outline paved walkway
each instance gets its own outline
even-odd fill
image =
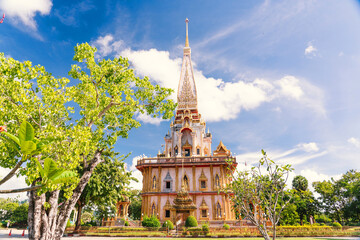
[[[10,229],[8,230],[4,229],[0,229],[0,239],[19,240],[21,240],[28,239],[27,230],[25,232],[24,236],[22,236],[23,230],[18,230],[14,229],[10,230],[12,231],[11,236],[9,236]],[[129,238],[115,237],[63,237],[62,239],[74,240],[78,239],[85,240],[97,240],[106,239],[110,240],[115,239],[127,239]]]

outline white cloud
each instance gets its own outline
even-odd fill
[[[296,101],[313,102],[312,96],[305,95],[302,87],[306,85],[312,88],[317,88],[308,83],[301,81],[293,76],[285,76],[279,80],[273,82],[263,79],[256,79],[251,82],[240,81],[234,82],[226,82],[221,79],[217,79],[210,77],[205,77],[202,72],[194,68],[194,75],[197,86],[199,111],[207,121],[217,121],[234,119],[241,110],[249,110],[257,108],[262,104],[276,99],[285,97]],[[119,53],[123,56],[127,57],[133,65],[137,73],[143,76],[148,76],[159,84],[166,87],[177,89],[180,74],[181,62],[181,58],[171,59],[168,52],[164,51],[159,51],[155,49],[135,51],[127,49]],[[322,103],[309,104],[308,107],[319,106],[320,112],[324,112]],[[176,95],[173,94],[174,100]]]
[[[145,154],[140,156],[137,156],[133,158],[131,168],[130,166],[130,170],[132,173],[132,177],[136,178],[138,181],[139,182],[133,181],[130,182],[130,187],[134,189],[141,190],[142,190],[143,181],[143,177],[141,172],[140,171],[136,169],[137,162],[139,159],[146,158]]]
[[[100,55],[97,57],[104,57],[109,55],[115,52],[119,52],[123,46],[124,44],[122,40],[116,41],[114,41],[113,35],[109,34],[102,37],[100,36],[99,38],[92,42],[92,45],[96,46],[98,50],[97,54]]]
[[[6,190],[23,188],[28,187],[25,182],[25,177],[23,176],[18,176],[20,177],[13,176],[12,178],[0,186],[0,190]],[[22,193],[2,194],[0,194],[0,198],[19,198],[19,200],[24,200],[28,198],[25,191]],[[7,175],[10,171],[10,169],[0,168],[0,179],[1,179]]]
[[[298,145],[298,147],[305,151],[306,152],[318,152],[319,150],[319,148],[315,142],[312,142],[308,143],[303,143]]]
[[[6,15],[6,17],[10,17],[10,19],[14,19],[15,22],[20,21],[25,25],[33,29],[37,28],[36,22],[35,22],[34,18],[37,13],[39,13],[42,15],[48,15],[52,7],[52,0],[0,0],[0,8]]]
[[[353,145],[358,148],[360,148],[360,140],[356,138],[352,137],[348,139],[347,142]]]
[[[314,193],[314,188],[312,187],[312,183],[318,181],[330,180],[332,178],[335,180],[337,180],[341,178],[341,174],[339,175],[332,175],[332,176],[318,172],[313,169],[303,169],[305,170],[301,170],[299,175],[304,176],[308,181],[309,190],[313,191]]]
[[[146,114],[138,113],[136,117],[136,119],[143,122],[152,124],[157,125],[158,125],[163,121],[167,121],[161,118],[155,118],[150,116]]]
[[[329,151],[323,151],[319,152],[319,148],[315,142],[308,143],[303,143],[299,144],[292,149],[284,150],[279,150],[267,151],[267,156],[278,164],[291,164],[292,166],[299,165],[305,163],[310,160],[326,155]],[[254,165],[258,164],[259,160],[262,156],[261,151],[257,152],[249,152],[244,154],[240,154],[236,156],[239,162],[244,165],[245,161],[248,165]]]
[[[304,54],[308,57],[313,57],[317,55],[317,53],[318,49],[315,47],[314,47],[312,42],[309,42],[307,47],[304,52]]]
[[[305,94],[299,84],[299,79],[298,79],[293,76],[286,76],[281,79],[275,82],[275,84],[279,85],[281,89],[281,93],[291,98],[298,100]]]
[[[299,164],[308,162],[309,160],[317,158],[327,154],[327,151],[319,152],[319,148],[316,143],[312,142],[308,143],[302,143],[291,149],[287,150],[281,150],[271,151],[267,152],[268,157],[273,160],[274,160],[276,164],[290,164],[296,169],[292,172],[290,172],[287,181],[287,187],[290,188],[292,187],[292,181],[295,176],[298,175],[304,176],[308,181],[309,186],[309,190],[314,192],[314,188],[312,187],[312,183],[318,181],[330,180],[332,177],[336,180],[342,176],[340,175],[328,175],[319,171],[315,169],[309,168],[306,164],[305,168],[300,168]],[[237,168],[239,171],[250,170],[252,166],[257,166],[262,155],[260,151],[256,152],[250,152],[242,154],[236,156],[238,164]],[[263,172],[266,172],[265,168]]]
[[[290,100],[321,113],[323,115],[325,111],[322,102],[322,91],[315,86],[302,79],[288,75],[274,81],[267,79],[257,78],[252,81],[243,81],[227,82],[222,79],[216,79],[211,77],[207,77],[199,70],[194,67],[194,75],[197,87],[199,111],[206,121],[217,121],[235,119],[242,110],[252,110],[264,103],[283,98]],[[101,55],[107,55],[114,52],[129,59],[137,74],[144,76],[149,76],[151,80],[162,86],[177,89],[180,75],[182,59],[178,58],[172,59],[168,51],[160,51],[156,49],[144,50],[139,50],[123,49],[122,41],[114,41],[113,35],[107,35],[104,37],[99,37],[94,43],[99,49]],[[117,48],[113,46],[120,42],[121,47]],[[171,97],[176,101],[176,91]],[[193,60],[193,66],[197,65]],[[150,119],[144,118],[145,122]],[[159,124],[158,120],[153,123]]]

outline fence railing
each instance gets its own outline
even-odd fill
[[[215,156],[217,157],[211,156],[198,156],[196,157],[166,157],[146,158],[140,159],[137,161],[137,165],[150,164],[170,164],[177,163],[181,164],[182,163],[187,164],[185,163],[206,162],[214,162],[219,161],[217,162],[223,161],[223,162],[228,159],[235,161],[236,161],[236,157],[220,156]]]

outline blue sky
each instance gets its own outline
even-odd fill
[[[265,149],[270,157],[279,162],[293,164],[296,174],[301,174],[313,181],[336,177],[350,169],[359,169],[360,139],[360,107],[359,103],[360,75],[360,2],[350,0],[268,1],[209,1],[104,1],[0,0],[0,11],[7,15],[1,27],[0,51],[18,60],[27,60],[43,65],[56,76],[66,76],[72,63],[73,47],[78,43],[89,42],[99,49],[99,57],[113,57],[119,55],[127,56],[139,76],[148,76],[156,83],[176,89],[180,75],[180,67],[185,37],[185,17],[189,18],[189,36],[198,94],[200,111],[213,135],[213,151],[221,139],[238,158],[239,168],[243,170],[245,161],[250,165],[259,159],[261,148]],[[132,154],[127,161],[130,169],[134,171],[134,159],[140,155],[155,156],[163,143],[163,138],[169,127],[170,121],[152,120],[145,116],[138,116],[144,126],[132,131],[128,139],[120,139],[116,146],[119,152]]]

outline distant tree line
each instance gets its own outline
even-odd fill
[[[29,205],[27,201],[20,201],[17,199],[7,198],[9,199],[1,198],[0,199],[0,221],[3,227],[7,227],[8,225],[12,227],[27,227],[28,207]]]
[[[314,193],[308,189],[308,182],[306,178],[302,176],[296,176],[292,183],[292,190],[287,193],[292,195],[292,201],[283,212],[280,222],[281,225],[297,225],[310,224],[310,218],[314,217],[314,223],[321,225],[332,225],[336,222],[345,225],[355,226],[360,225],[360,172],[354,170],[350,170],[341,176],[340,180],[334,180],[332,177],[331,180],[318,181],[313,183]],[[318,195],[317,198],[313,195]]]

